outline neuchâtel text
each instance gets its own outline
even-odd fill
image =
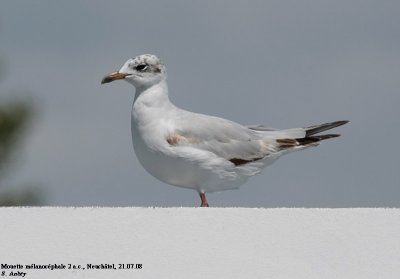
[[[128,263],[120,264],[108,263],[72,264],[23,264],[17,263],[19,264],[0,264],[0,277],[10,276],[19,277],[24,277],[31,271],[35,270],[46,271],[69,270],[106,270],[124,270],[143,269],[142,264],[138,263]]]

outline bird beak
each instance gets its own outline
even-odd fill
[[[123,79],[130,74],[117,72],[113,72],[108,75],[107,75],[102,79],[101,84],[108,83],[109,83],[116,80]]]

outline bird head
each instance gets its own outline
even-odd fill
[[[134,85],[136,89],[145,89],[150,87],[158,83],[166,78],[166,72],[165,67],[157,56],[150,54],[143,54],[127,60],[124,64],[119,71],[113,72],[107,75],[102,79],[101,84],[108,83],[117,80],[125,80]]]

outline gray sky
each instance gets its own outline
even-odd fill
[[[124,82],[100,86],[101,78],[110,71],[119,69],[126,59],[144,53],[158,54],[167,66],[170,96],[175,104],[186,109],[227,118],[243,124],[259,124],[279,128],[301,127],[335,120],[350,119],[351,123],[334,131],[343,134],[341,138],[324,142],[320,147],[285,156],[237,190],[207,195],[212,206],[285,207],[325,207],[400,206],[400,154],[398,146],[400,119],[400,51],[400,1],[196,1],[50,1],[5,1],[0,10],[0,56],[7,68],[0,85],[1,101],[13,97],[32,99],[38,110],[36,120],[20,153],[19,164],[8,178],[10,188],[35,182],[46,192],[48,205],[189,206],[199,206],[199,200],[196,192],[163,184],[152,177],[139,165],[132,148],[130,129],[130,112],[135,88]]]

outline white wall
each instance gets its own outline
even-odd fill
[[[143,264],[143,269],[123,270],[60,270],[56,271],[16,269],[11,271],[27,272],[24,278],[250,278],[400,278],[400,209],[256,209],[234,208],[1,208],[0,213],[0,264],[79,264],[85,267],[89,264],[114,263],[118,269],[118,264]],[[0,269],[8,274],[11,270]]]

